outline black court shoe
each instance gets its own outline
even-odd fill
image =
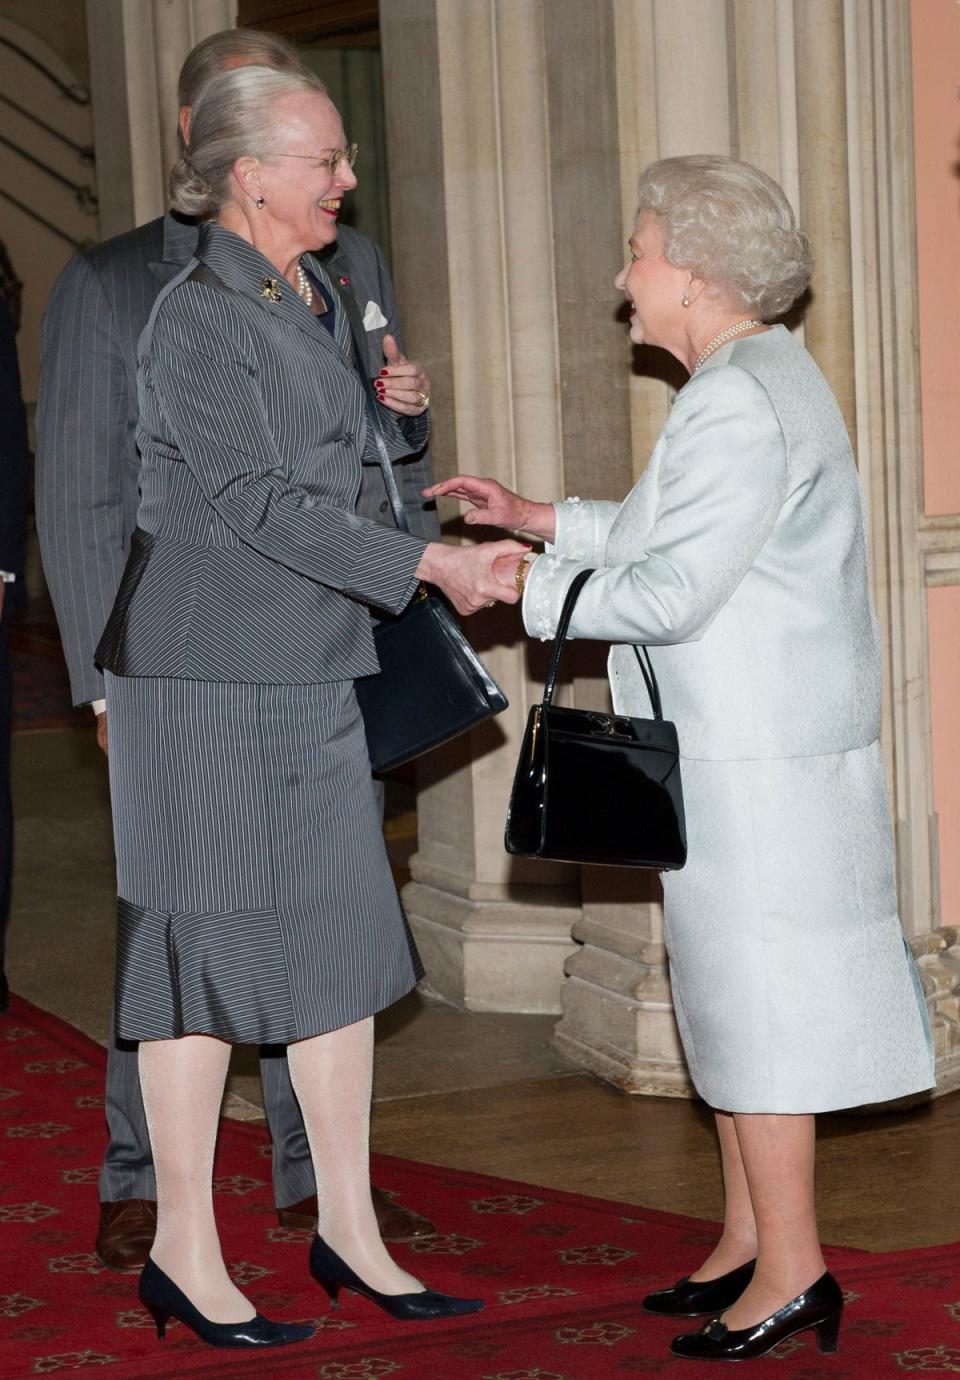
[[[815,1329],[818,1349],[821,1354],[835,1353],[838,1349],[839,1328],[843,1306],[842,1292],[835,1278],[828,1271],[810,1287],[768,1318],[746,1329],[731,1330],[717,1318],[698,1331],[679,1336],[672,1341],[670,1349],[673,1354],[686,1359],[732,1361],[755,1359],[766,1355],[781,1342],[807,1329]]]
[[[333,1308],[338,1307],[338,1296],[341,1286],[367,1298],[393,1317],[402,1320],[427,1320],[471,1313],[481,1310],[484,1306],[484,1300],[453,1297],[429,1290],[398,1295],[383,1294],[369,1287],[319,1236],[315,1236],[311,1246],[309,1262],[311,1275],[327,1292]]]
[[[140,1277],[139,1297],[156,1322],[158,1340],[164,1338],[168,1319],[173,1316],[193,1330],[200,1339],[211,1346],[226,1348],[270,1347],[304,1341],[313,1336],[316,1330],[313,1325],[275,1322],[256,1313],[252,1319],[240,1323],[220,1324],[206,1319],[179,1288],[149,1257]]]
[[[752,1279],[756,1262],[754,1259],[712,1280],[706,1281],[693,1281],[688,1277],[681,1278],[674,1286],[651,1293],[643,1300],[642,1307],[646,1312],[679,1317],[693,1317],[710,1314],[717,1315],[736,1302]]]

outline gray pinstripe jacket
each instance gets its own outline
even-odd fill
[[[199,281],[193,261],[159,294],[139,346],[139,420],[137,436],[141,457],[139,523],[116,602],[95,656],[100,667],[123,675],[295,683],[350,679],[378,670],[367,603],[399,613],[417,587],[415,572],[426,540],[354,514],[368,427],[364,394],[352,361],[348,327],[340,310],[336,335],[327,332],[283,278],[277,283],[276,269],[245,240],[213,223],[202,227],[196,257],[220,282]],[[395,458],[426,441],[426,417],[410,439],[382,408],[387,449]]]
[[[196,250],[198,228],[168,215],[79,254],[67,264],[54,287],[44,319],[42,365],[37,419],[36,506],[45,572],[59,622],[75,704],[102,697],[103,679],[94,662],[94,650],[114,602],[136,523],[140,461],[135,440],[137,420],[136,345],[160,289],[181,271]],[[382,364],[382,337],[387,331],[399,335],[392,284],[380,251],[369,238],[341,225],[337,242],[320,256],[329,274],[346,279],[361,312],[370,300],[379,304],[388,324],[367,333],[369,371],[373,375]],[[417,451],[412,441],[409,454],[395,467],[411,530],[429,539],[440,539],[434,506],[425,504],[420,491],[433,480],[429,451]],[[364,464],[356,512],[392,524],[379,468]]]

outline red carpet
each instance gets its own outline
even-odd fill
[[[308,1344],[255,1356],[213,1351],[176,1325],[161,1345],[136,1298],[136,1280],[101,1269],[91,1251],[96,1211],[96,1179],[102,1146],[102,1049],[56,1018],[14,998],[12,1015],[0,1018],[0,1374],[5,1380],[96,1367],[123,1380],[169,1380],[173,1377],[292,1376],[334,1380],[605,1380],[666,1373],[697,1378],[717,1370],[670,1358],[666,1344],[680,1326],[640,1313],[636,1300],[649,1286],[681,1276],[717,1233],[713,1224],[477,1175],[377,1157],[376,1181],[437,1219],[445,1235],[419,1249],[397,1248],[398,1259],[436,1288],[486,1297],[488,1308],[473,1318],[436,1325],[395,1324],[365,1301],[348,1296],[336,1314],[306,1275],[307,1233],[279,1230],[270,1199],[268,1148],[261,1129],[224,1121],[216,1171],[219,1222],[231,1273],[261,1308],[286,1319],[316,1319],[322,1333]],[[827,1255],[849,1296],[838,1357],[819,1358],[812,1337],[797,1338],[746,1372],[760,1380],[866,1380],[909,1373],[960,1373],[960,1247],[948,1246],[888,1256],[834,1249]]]

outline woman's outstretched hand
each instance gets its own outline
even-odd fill
[[[495,602],[514,604],[519,600],[515,584],[515,572],[520,559],[530,550],[529,546],[510,539],[471,546],[452,546],[437,542],[427,544],[415,573],[419,578],[440,588],[460,614],[469,615]]]
[[[471,505],[463,517],[466,525],[485,525],[526,532],[547,541],[553,541],[557,524],[552,503],[538,503],[520,496],[494,480],[468,475],[459,475],[423,490],[424,496],[429,498],[444,497],[454,498]]]

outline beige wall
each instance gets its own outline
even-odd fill
[[[14,23],[39,38],[57,54],[82,84],[89,85],[89,64],[84,0],[0,0],[0,17]]]

